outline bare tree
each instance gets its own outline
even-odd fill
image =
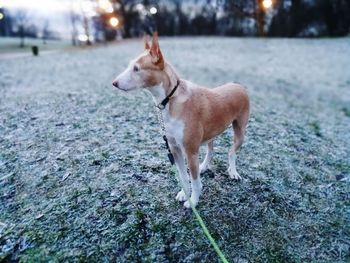
[[[16,11],[15,15],[15,20],[18,27],[18,32],[20,39],[20,47],[23,48],[25,44],[24,39],[25,41],[25,34],[26,26],[28,22],[29,18],[28,11],[23,9]]]
[[[89,21],[87,16],[85,12],[83,11],[82,10],[83,18],[83,26],[86,37],[87,35],[87,39],[86,43],[87,45],[91,45],[90,34]]]
[[[75,11],[74,12],[74,7],[73,2],[74,2],[73,0],[71,1],[70,10],[70,15],[69,13],[72,29],[71,33],[72,45],[75,46],[77,45],[77,38],[78,32],[76,23],[78,19],[78,17]]]
[[[50,35],[49,26],[49,21],[46,19],[44,23],[43,28],[42,34],[43,44],[46,44],[46,41]]]

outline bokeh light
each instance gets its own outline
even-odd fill
[[[265,9],[267,9],[271,8],[273,3],[272,4],[272,0],[263,0],[262,4]]]
[[[88,40],[88,36],[85,34],[80,34],[78,37],[79,41],[84,42],[86,42]]]
[[[110,18],[109,22],[111,26],[116,27],[119,25],[119,19],[115,17],[111,17],[113,18]]]
[[[112,5],[110,1],[108,0],[99,0],[98,3],[99,8],[108,13],[113,13],[114,10]]]
[[[155,7],[151,7],[150,10],[151,15],[152,14],[156,14],[157,12],[157,8]]]

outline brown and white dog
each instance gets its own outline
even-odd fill
[[[168,140],[184,188],[176,196],[177,201],[186,201],[183,205],[189,209],[190,203],[186,199],[186,193],[191,193],[191,200],[195,207],[198,203],[202,188],[200,173],[208,169],[213,153],[213,139],[232,124],[234,132],[233,145],[228,154],[229,166],[228,171],[230,178],[241,179],[236,169],[236,153],[243,142],[245,129],[249,118],[249,98],[244,88],[238,84],[230,83],[211,89],[205,88],[180,78],[171,65],[164,61],[159,45],[157,34],[154,34],[151,46],[145,37],[145,51],[130,63],[127,69],[123,72],[113,81],[113,85],[119,89],[127,92],[136,89],[143,89],[149,91],[157,105],[177,86],[176,90],[162,112]],[[199,149],[202,144],[207,145],[207,151],[203,162],[199,166]],[[185,160],[186,159],[191,176],[189,181]]]

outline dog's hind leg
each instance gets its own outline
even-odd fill
[[[229,165],[228,171],[230,178],[238,180],[242,178],[241,177],[238,173],[236,167],[236,155],[237,151],[240,147],[242,144],[244,140],[244,134],[247,123],[248,118],[249,117],[244,115],[239,118],[233,122],[234,137],[234,141],[233,145],[228,153]]]
[[[213,154],[213,140],[212,140],[208,142],[206,155],[203,162],[200,165],[200,174],[208,169],[210,169],[210,161],[212,160]]]
[[[190,191],[189,177],[188,175],[184,157],[182,150],[179,146],[174,146],[170,145],[172,154],[173,154],[176,166],[180,176],[181,184],[185,189],[182,188],[178,193],[176,197],[176,200],[181,201],[185,201],[187,200],[185,192],[186,191],[189,195]]]

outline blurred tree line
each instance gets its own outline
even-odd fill
[[[268,35],[273,36],[283,36],[287,37],[302,36],[344,36],[349,34],[350,24],[350,0],[316,0],[312,1],[302,0],[292,0],[290,1],[279,1],[276,6],[276,10],[268,29]]]
[[[56,39],[59,37],[53,33],[49,28],[49,23],[48,19],[43,20],[40,25],[39,25],[33,21],[27,11],[23,9],[19,9],[14,11],[15,12],[10,13],[4,8],[0,6],[0,36],[12,36],[20,38],[20,47],[24,47],[24,41],[25,37],[36,38],[42,38],[45,44],[47,39]]]
[[[122,13],[124,17],[124,36],[129,37],[138,36],[144,32],[157,29],[160,35],[215,35],[238,36],[254,36],[258,35],[286,37],[308,37],[331,36],[344,36],[350,33],[350,0],[272,0],[270,8],[264,8],[264,0],[197,0],[192,1],[174,0],[153,1],[149,0],[126,0],[121,2],[123,8]],[[153,7],[157,7],[157,14],[152,14],[146,11]]]
[[[71,0],[71,9],[68,15],[70,21],[72,41],[73,45],[81,43],[91,44],[92,42],[107,41],[116,39],[141,36],[146,32],[151,33],[156,30],[161,35],[169,36],[182,35],[212,35],[235,36],[304,37],[344,36],[350,33],[350,0],[185,0],[80,0]],[[0,6],[0,35],[7,36],[20,36],[22,47],[24,43],[24,37],[40,37],[44,40],[58,37],[50,28],[48,19],[39,25],[31,20],[25,10],[18,10],[12,14]]]

